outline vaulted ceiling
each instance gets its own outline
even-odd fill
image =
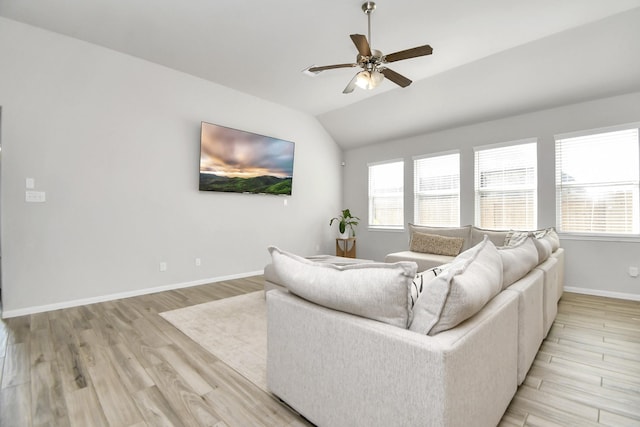
[[[533,1],[511,0],[379,0],[372,18],[372,47],[388,53],[424,44],[434,47],[433,55],[394,63],[389,67],[413,80],[413,85],[403,89],[386,80],[372,92],[359,89],[347,96],[341,92],[357,70],[349,68],[327,71],[311,77],[301,72],[309,66],[354,62],[357,52],[348,34],[367,34],[367,19],[361,9],[362,0],[262,0],[0,0],[0,16],[64,34],[159,64],[314,115],[344,149],[377,142],[560,105],[640,90],[640,0],[543,0]]]

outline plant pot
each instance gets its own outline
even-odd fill
[[[346,229],[344,233],[338,233],[338,238],[342,239],[346,239],[350,238],[350,230]]]

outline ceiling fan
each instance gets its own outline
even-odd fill
[[[327,70],[341,68],[361,67],[363,70],[357,73],[348,84],[343,91],[345,94],[353,92],[356,86],[366,89],[372,89],[376,87],[383,81],[385,77],[396,84],[404,88],[410,85],[412,81],[406,77],[386,67],[386,64],[398,61],[432,54],[433,50],[431,46],[426,45],[396,52],[391,54],[385,55],[380,51],[371,49],[371,15],[377,6],[374,2],[368,1],[362,4],[362,9],[368,18],[368,38],[360,34],[351,34],[350,37],[358,51],[355,63],[338,64],[325,66],[313,66],[307,69],[309,72],[316,73]]]

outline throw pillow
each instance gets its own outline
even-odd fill
[[[498,247],[498,252],[501,258],[503,267],[503,280],[502,289],[506,288],[518,280],[523,277],[538,265],[538,252],[534,243],[534,238],[528,237],[517,245],[511,246]]]
[[[538,263],[542,263],[548,259],[552,252],[551,243],[545,239],[533,238],[533,241],[538,252]]]
[[[421,226],[410,223],[408,225],[410,236],[410,241],[415,232],[416,233],[432,234],[440,236],[449,237],[463,238],[464,242],[462,246],[462,251],[469,249],[471,247],[470,243],[471,239],[471,226],[453,227],[441,227]]]
[[[409,315],[409,291],[412,281],[416,277],[417,263],[404,261],[395,263],[367,263],[339,266],[323,263],[317,263],[271,246],[269,248],[274,268],[284,286],[291,292],[307,300],[322,306],[379,321],[407,329]]]
[[[560,246],[559,236],[558,235],[553,227],[543,230],[539,230],[534,232],[534,236],[540,239],[546,240],[550,243],[552,252],[555,252]]]
[[[531,231],[522,231],[510,230],[505,238],[504,246],[513,246],[523,241],[530,236],[540,239],[547,240],[550,244],[552,252],[555,252],[560,246],[560,242],[559,237],[554,227]]]
[[[455,256],[459,254],[465,239],[458,237],[449,237],[416,232],[411,235],[410,250],[416,252],[450,256]]]
[[[454,260],[446,271],[431,281],[418,299],[413,309],[412,318],[409,328],[414,331],[431,335],[453,328],[479,311],[496,295],[502,290],[502,261],[494,244],[486,236],[481,243],[462,253]]]
[[[504,246],[515,246],[523,242],[526,238],[530,236],[531,232],[529,231],[523,231],[509,230],[505,238],[504,242]]]
[[[420,295],[432,280],[440,274],[445,271],[450,264],[444,264],[444,265],[432,268],[418,273],[412,282],[410,290],[410,308],[412,309]]]

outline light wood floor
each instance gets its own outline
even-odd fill
[[[0,321],[0,426],[281,426],[309,424],[276,399],[259,389],[167,323],[157,313],[262,289],[262,276],[243,279],[39,314]],[[514,398],[501,423],[505,426],[586,426],[599,423],[617,426],[640,425],[640,303],[571,294],[566,294],[561,301],[559,315],[527,378]]]

